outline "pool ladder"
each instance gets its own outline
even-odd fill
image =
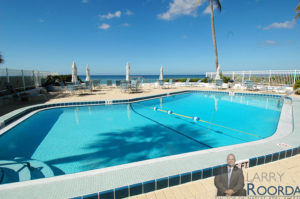
[[[278,99],[277,107],[278,106],[279,106],[281,100],[288,97],[289,96],[299,91],[300,91],[300,88],[297,88],[297,89],[290,92],[283,96]]]

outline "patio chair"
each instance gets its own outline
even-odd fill
[[[76,91],[75,90],[74,84],[67,84],[67,91],[72,94]]]
[[[92,80],[92,85],[93,89],[95,89],[100,90],[101,88],[101,80]]]
[[[112,86],[112,80],[107,80],[106,83],[107,86],[110,87]]]
[[[116,87],[120,87],[121,85],[121,80],[116,80]]]
[[[128,92],[130,87],[130,81],[122,81],[121,84],[121,91],[124,92]]]
[[[223,84],[223,80],[221,79],[217,79],[215,84],[217,89],[222,89]]]
[[[132,80],[129,87],[130,92],[138,92],[139,91],[140,81],[136,80]]]

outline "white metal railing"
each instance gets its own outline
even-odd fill
[[[232,80],[239,82],[243,82],[246,80],[251,80],[255,82],[256,83],[260,83],[272,85],[286,85],[290,86],[294,85],[296,81],[300,79],[300,70],[262,70],[260,71],[222,71],[222,75],[228,77]],[[216,72],[206,72],[206,77],[208,77],[214,79],[216,75]]]
[[[10,86],[14,89],[21,90],[25,90],[29,88],[36,88],[42,85],[42,84],[46,79],[48,75],[57,75],[59,74],[55,72],[51,72],[32,70],[20,70],[4,68],[0,68],[0,94],[7,90],[8,86]]]

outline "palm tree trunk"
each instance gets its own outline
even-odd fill
[[[212,35],[213,41],[215,53],[216,59],[216,68],[217,70],[219,65],[218,62],[218,54],[217,49],[216,38],[215,33],[214,18],[213,4],[213,0],[210,0],[211,15],[211,19]]]

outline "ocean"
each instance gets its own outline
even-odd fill
[[[112,80],[114,84],[115,80],[125,80],[125,75],[91,75],[91,79],[94,80],[101,80],[101,81],[102,84],[106,84],[107,79],[108,80]],[[141,78],[139,79],[144,79],[144,82],[150,82],[150,83],[154,82],[159,79],[159,75],[131,75],[130,78],[134,79]],[[205,74],[201,74],[199,75],[164,75],[164,79],[171,79],[188,78],[205,78]],[[85,81],[86,77],[85,75],[78,75],[82,81]]]

